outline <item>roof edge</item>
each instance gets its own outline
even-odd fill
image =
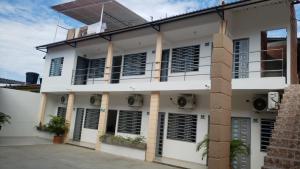
[[[51,48],[63,45],[68,45],[79,42],[92,39],[104,37],[111,36],[113,35],[145,28],[151,27],[181,20],[197,16],[205,15],[213,13],[217,13],[221,11],[224,11],[237,8],[251,5],[259,3],[271,1],[272,0],[259,0],[255,1],[249,0],[241,0],[243,1],[239,1],[216,6],[187,13],[174,16],[166,18],[159,20],[157,20],[138,25],[133,26],[111,31],[98,33],[98,34],[87,35],[87,36],[76,38],[69,40],[65,40],[53,43],[51,43],[44,45],[37,46],[36,49],[39,50]]]

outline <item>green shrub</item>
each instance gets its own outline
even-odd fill
[[[109,144],[118,145],[128,147],[141,149],[145,149],[146,148],[145,137],[141,136],[138,136],[134,138],[130,137],[125,137],[117,135],[117,136],[106,134],[108,135],[104,135],[100,136],[99,140],[102,142]]]
[[[4,113],[0,112],[0,130],[2,128],[2,124],[3,125],[6,123],[10,124],[11,116],[8,115]]]
[[[59,116],[51,116],[50,115],[51,119],[47,125],[47,131],[48,131],[55,134],[56,136],[60,136],[64,135],[64,134],[68,129],[66,125],[65,124],[65,119]]]
[[[243,141],[235,139],[236,140],[232,140],[230,146],[230,160],[231,162],[239,156],[242,155],[249,155],[250,151],[248,146],[247,145],[243,143]],[[208,149],[209,141],[207,134],[204,139],[199,143],[197,144],[196,151],[201,151],[199,150],[203,149],[202,158],[202,159],[207,156],[208,153]]]

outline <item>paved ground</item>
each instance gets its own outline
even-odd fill
[[[10,146],[0,146],[0,168],[3,169],[172,169],[172,167],[167,166],[153,163],[149,163],[137,160],[133,160],[96,151],[69,145],[52,145],[46,144],[44,145]]]
[[[29,145],[46,144],[52,144],[52,141],[50,140],[45,139],[37,137],[0,137],[0,146],[12,146],[25,145]]]

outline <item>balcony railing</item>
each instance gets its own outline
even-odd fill
[[[171,62],[168,61],[159,63],[153,62],[146,63],[138,65],[145,67],[145,71],[141,73],[142,72],[130,71],[126,70],[126,74],[140,74],[136,75],[124,76],[123,66],[113,66],[112,69],[120,69],[120,71],[112,71],[111,77],[109,83],[121,83],[125,81],[144,82],[152,82],[158,78],[161,82],[172,81],[182,81],[199,80],[210,79],[211,60],[211,56],[206,56],[204,57],[200,57],[198,61],[190,61],[186,63],[193,63],[191,64],[186,64],[182,66],[177,66],[174,68]],[[245,53],[233,53],[233,61],[232,78],[236,79],[247,78],[281,77],[285,77],[286,73],[286,68],[284,53],[284,49],[273,49],[269,50],[254,51]],[[72,83],[74,85],[97,84],[105,81],[104,76],[104,72],[100,72],[100,70],[104,70],[104,67],[100,67],[96,69],[81,69],[73,70]],[[275,58],[270,58],[269,52],[274,52],[281,53]],[[161,64],[162,66],[160,70],[155,69],[155,64]],[[154,77],[159,71],[160,77]],[[265,59],[261,59],[263,55]],[[207,62],[207,64],[203,64],[203,62]]]

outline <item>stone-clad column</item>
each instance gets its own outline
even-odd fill
[[[96,146],[96,150],[100,150],[101,148],[101,143],[99,139],[101,136],[106,134],[106,130],[107,120],[109,105],[109,94],[110,93],[106,92],[102,94],[101,107],[99,119],[98,131],[97,138]],[[106,84],[110,84],[112,66],[113,52],[113,43],[110,41],[108,45],[108,49],[107,54],[105,67],[104,78]]]
[[[148,128],[147,147],[146,156],[146,160],[149,161],[154,161],[155,157],[156,143],[157,135],[158,115],[160,104],[160,92],[156,91],[158,92],[152,92],[150,98],[150,110]],[[156,44],[156,48],[155,63],[154,78],[153,82],[159,82],[160,80],[161,58],[162,60],[162,41],[163,41],[161,32],[158,32],[157,35]]]
[[[106,134],[107,117],[108,113],[109,105],[109,93],[104,93],[102,94],[101,107],[99,119],[98,132],[96,146],[96,150],[100,150],[101,148],[101,144],[100,140],[99,140],[101,136]]]
[[[210,105],[210,114],[211,112],[210,121],[209,143],[208,166],[209,169],[230,169],[230,153],[231,131],[231,101],[232,91],[231,87],[232,69],[232,55],[233,47],[232,40],[222,33],[219,34],[215,34],[213,38],[213,51],[211,71],[211,82]]]
[[[157,137],[157,131],[158,119],[158,115],[160,104],[160,92],[153,92],[151,93],[150,102],[150,110],[148,127],[148,131],[147,146],[146,156],[146,160],[151,162],[155,160],[156,141]]]
[[[65,123],[68,128],[68,130],[65,134],[64,138],[64,142],[67,142],[69,138],[69,134],[71,122],[72,116],[74,109],[75,94],[73,93],[69,93],[68,95],[68,99],[66,112]]]
[[[40,125],[44,125],[45,123],[44,119],[45,117],[46,106],[47,100],[47,94],[45,93],[41,93],[41,99],[39,113],[39,123]]]

